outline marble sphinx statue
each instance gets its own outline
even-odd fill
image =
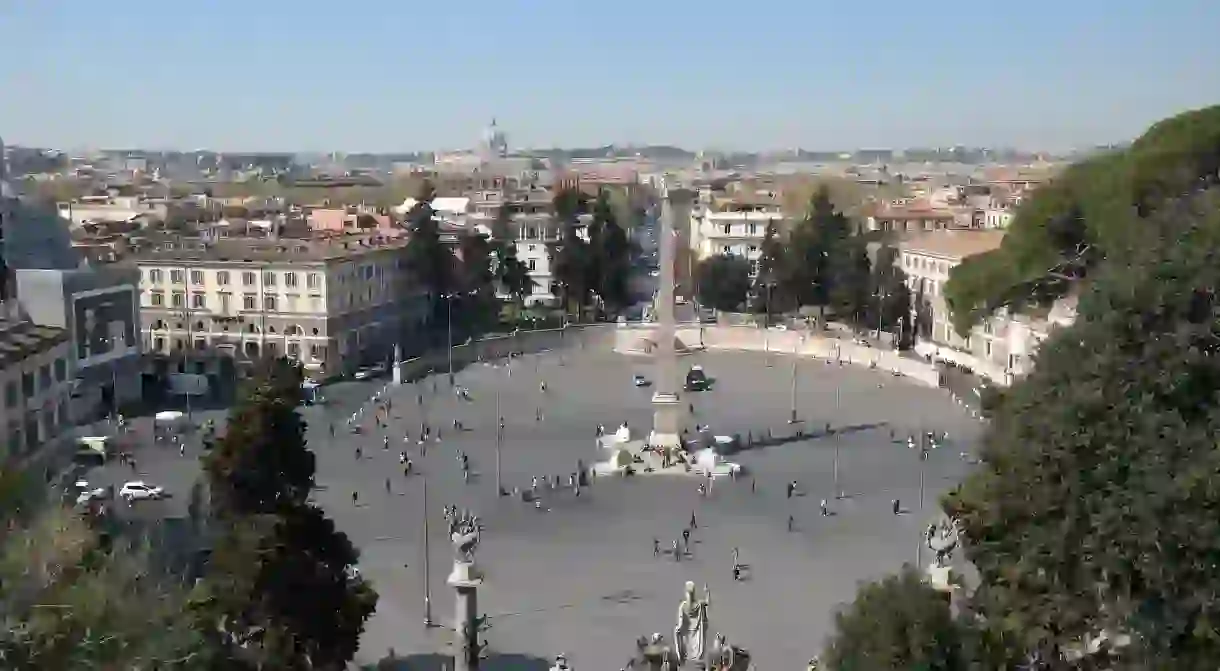
[[[711,599],[711,593],[705,585],[703,599],[696,597],[694,582],[687,581],[685,585],[685,596],[678,609],[674,634],[674,652],[679,660],[704,662],[707,651],[708,611]]]

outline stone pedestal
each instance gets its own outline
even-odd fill
[[[684,415],[682,403],[676,394],[658,392],[653,395],[652,404],[654,411],[653,429],[648,438],[648,445],[653,448],[668,450],[677,450],[682,448],[681,431]]]
[[[402,369],[401,346],[397,344],[394,346],[392,368],[392,383],[395,385],[402,385]]]
[[[454,671],[478,671],[481,645],[478,639],[479,633],[478,628],[479,620],[477,598],[477,589],[483,582],[482,576],[473,562],[455,560],[452,570],[446,582],[456,590],[453,649]]]

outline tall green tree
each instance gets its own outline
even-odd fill
[[[455,260],[452,251],[441,238],[439,222],[432,207],[435,192],[430,182],[425,181],[421,187],[416,203],[405,217],[405,225],[409,232],[409,241],[406,253],[407,266],[411,271],[412,281],[419,283],[406,289],[417,292],[421,285],[429,298],[429,315],[435,323],[443,319],[441,313],[445,295],[455,290],[458,275]]]
[[[912,293],[907,285],[906,275],[897,263],[898,251],[890,245],[884,244],[878,249],[872,280],[875,308],[870,316],[870,328],[877,328],[879,324],[881,329],[895,335],[899,349],[909,349],[913,347],[915,336],[912,313],[914,308]]]
[[[602,189],[593,205],[589,234],[591,284],[610,309],[621,309],[629,303],[628,281],[631,270],[631,247],[626,230],[620,225],[608,191]]]
[[[494,271],[494,248],[487,235],[472,231],[467,231],[458,238],[458,254],[460,261],[459,293],[457,306],[461,321],[467,331],[472,333],[490,327],[498,316],[498,309],[499,302],[496,296],[496,279]]]
[[[491,226],[491,243],[493,251],[493,263],[495,278],[500,293],[507,296],[515,306],[518,313],[523,309],[525,300],[533,291],[534,283],[530,277],[527,265],[517,257],[517,248],[512,227],[512,207],[505,203],[500,208]]]
[[[560,229],[560,239],[549,246],[552,275],[559,289],[560,301],[565,313],[571,313],[574,309],[578,315],[588,303],[591,291],[588,269],[592,261],[589,243],[580,236],[579,216],[588,208],[582,194],[573,189],[563,189],[556,193],[552,202],[554,218]]]
[[[791,260],[775,224],[769,224],[760,247],[760,254],[750,293],[752,311],[761,314],[781,314],[794,306],[791,279]]]
[[[983,464],[945,504],[961,521],[967,557],[980,573],[979,609],[1008,635],[1049,660],[1101,633],[1131,635],[1134,643],[1123,653],[1125,669],[1197,669],[1213,667],[1220,656],[1220,575],[1212,567],[1220,552],[1220,488],[1220,457],[1215,437],[1220,430],[1220,359],[1214,355],[1220,338],[1220,262],[1220,189],[1160,208],[1122,264],[1103,264],[1080,301],[1077,320],[1042,344],[1034,371],[996,399],[982,449]]]
[[[701,260],[696,269],[699,305],[721,311],[734,312],[746,304],[751,286],[750,265],[747,260],[737,256],[725,254],[711,257]]]
[[[314,483],[314,458],[304,442],[304,423],[296,409],[302,404],[301,368],[285,358],[265,361],[231,414],[227,432],[204,458],[214,518],[212,525],[218,532],[195,608],[202,627],[222,649],[231,669],[340,669],[353,658],[365,622],[375,609],[377,595],[355,570],[359,557],[356,548],[309,499]]]
[[[876,291],[873,280],[873,269],[865,244],[859,239],[836,241],[823,280],[830,288],[831,308],[840,320],[851,324],[858,328],[875,328],[877,304]]]

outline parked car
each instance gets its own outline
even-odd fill
[[[696,392],[707,391],[711,385],[711,381],[706,375],[701,366],[696,365],[691,367],[686,376],[685,387],[687,391]]]
[[[634,386],[639,387],[648,387],[651,383],[645,376],[640,374],[636,374],[633,378],[633,382]]]
[[[119,491],[119,496],[124,499],[129,503],[139,500],[153,500],[162,498],[164,495],[164,490],[162,487],[151,485],[141,481],[132,481],[124,484]]]

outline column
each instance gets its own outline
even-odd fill
[[[667,188],[663,193],[661,221],[658,234],[660,239],[660,272],[656,303],[655,354],[656,359],[655,392],[652,401],[654,409],[653,429],[648,441],[650,446],[670,450],[682,448],[680,436],[683,418],[679,395],[680,383],[678,376],[675,347],[676,329],[674,299],[676,280],[676,218],[689,193],[680,189],[671,191]]]

